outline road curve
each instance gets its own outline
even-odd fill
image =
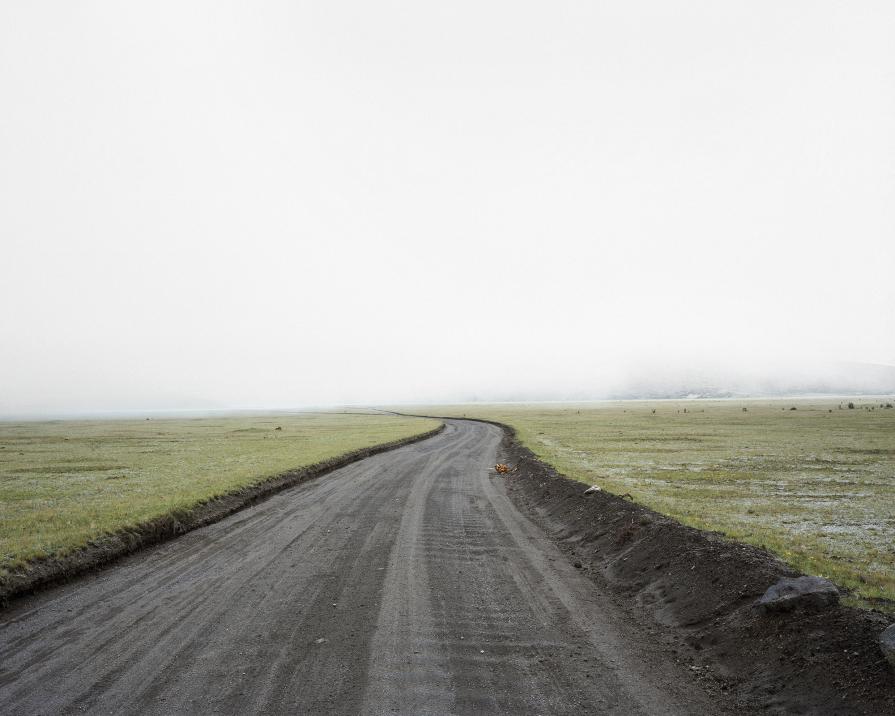
[[[95,713],[403,713],[684,714],[717,712],[665,658],[639,645],[609,602],[507,498],[500,478],[490,474],[502,435],[497,427],[479,423],[451,420],[437,437],[351,464],[312,482],[289,489],[220,522],[129,558],[112,568],[18,603],[0,614],[0,714]]]

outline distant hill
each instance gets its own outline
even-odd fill
[[[618,399],[671,398],[718,398],[814,395],[876,395],[895,394],[895,366],[859,363],[832,363],[800,366],[789,365],[771,370],[752,369],[730,370],[707,368],[671,371],[663,370],[635,376],[623,388],[611,392],[610,397]]]
[[[727,366],[702,366],[672,367],[658,364],[633,366],[625,376],[601,380],[599,373],[590,381],[558,377],[553,385],[533,386],[525,390],[484,391],[445,402],[535,402],[646,399],[668,399],[778,397],[818,395],[895,395],[895,366],[878,364],[817,362],[813,364],[797,364],[750,366],[735,368]]]

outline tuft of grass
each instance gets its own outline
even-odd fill
[[[186,419],[27,422],[0,422],[0,577],[34,559],[67,554],[95,539],[162,516],[183,513],[209,499],[262,481],[283,472],[317,463],[351,451],[416,435],[438,427],[438,421],[394,416],[320,413],[314,414]]]
[[[723,532],[736,539],[769,549],[801,571],[826,577],[851,590],[858,602],[891,610],[895,599],[895,411],[860,409],[881,402],[871,398],[852,401],[858,409],[839,410],[839,399],[767,400],[632,401],[557,405],[471,405],[428,409],[433,414],[488,418],[514,426],[520,438],[536,455],[569,476],[619,494],[630,493],[638,502],[694,527]]]

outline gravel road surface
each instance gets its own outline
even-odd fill
[[[369,458],[282,493],[219,522],[117,563],[114,567],[17,603],[0,613],[0,714],[103,713],[355,713],[708,714],[720,712],[666,654],[644,642],[613,606],[508,499],[502,478],[489,472],[497,457],[502,431],[482,423],[449,421],[446,430],[434,438]]]

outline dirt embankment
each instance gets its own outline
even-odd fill
[[[820,714],[895,714],[895,676],[883,657],[877,641],[880,633],[892,620],[884,615],[839,605],[822,611],[799,611],[762,615],[751,605],[779,578],[798,574],[768,552],[710,533],[690,528],[621,497],[600,491],[584,496],[586,486],[555,472],[515,439],[511,428],[502,426],[506,432],[502,447],[505,461],[519,468],[505,478],[512,501],[541,525],[568,556],[579,567],[636,621],[666,644],[670,657],[689,665],[694,672],[743,704],[744,709],[773,713]]]
[[[106,565],[138,550],[173,538],[193,530],[213,523],[285,489],[376,454],[427,439],[442,432],[445,427],[443,423],[437,428],[415,436],[361,449],[312,465],[292,470],[199,504],[190,510],[171,513],[121,531],[98,538],[83,548],[63,556],[35,560],[5,576],[0,576],[0,608],[15,597],[67,581],[81,574]]]

